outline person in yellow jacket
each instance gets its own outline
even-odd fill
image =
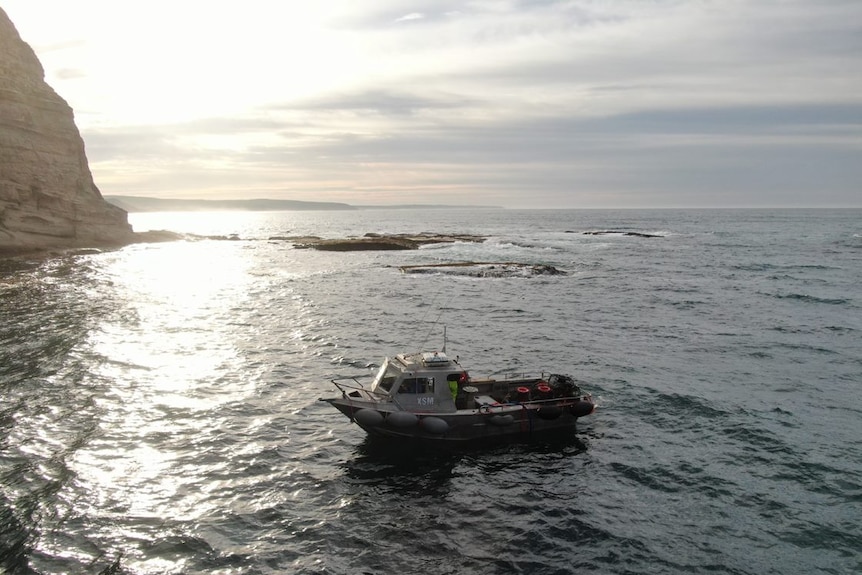
[[[449,379],[448,382],[449,388],[452,395],[453,402],[457,398],[459,387],[459,383],[457,379]]]
[[[449,375],[447,379],[450,391],[452,395],[453,401],[457,401],[456,400],[459,390],[459,385],[466,385],[468,381],[469,377],[466,371],[459,374],[455,374]]]

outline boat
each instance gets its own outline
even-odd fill
[[[371,436],[431,441],[437,443],[463,444],[486,440],[511,440],[528,439],[537,434],[572,432],[578,419],[594,412],[596,405],[591,394],[583,392],[577,382],[568,375],[544,373],[532,376],[521,375],[496,378],[472,378],[457,358],[446,356],[444,343],[443,351],[408,353],[385,358],[372,382],[366,386],[356,377],[343,377],[330,380],[341,393],[339,397],[320,399],[332,405]]]

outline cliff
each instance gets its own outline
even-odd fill
[[[85,154],[84,143],[76,126],[72,109],[44,80],[44,70],[32,49],[22,39],[4,11],[0,7],[0,253],[57,248],[89,247],[124,244],[133,241],[134,236],[125,211],[105,201],[94,183]]]

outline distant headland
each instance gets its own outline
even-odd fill
[[[347,203],[268,199],[218,200],[159,198],[135,196],[105,195],[104,200],[128,212],[195,211],[259,211],[348,210],[387,209],[504,209],[499,206],[471,205],[421,204],[369,205],[352,205]]]

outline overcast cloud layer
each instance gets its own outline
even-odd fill
[[[48,83],[73,106],[96,181],[104,194],[189,198],[261,197],[368,204],[403,203],[485,204],[512,207],[825,207],[862,205],[862,3],[858,0],[740,0],[446,1],[281,2],[257,0],[239,2],[0,0],[2,6],[43,63]]]

